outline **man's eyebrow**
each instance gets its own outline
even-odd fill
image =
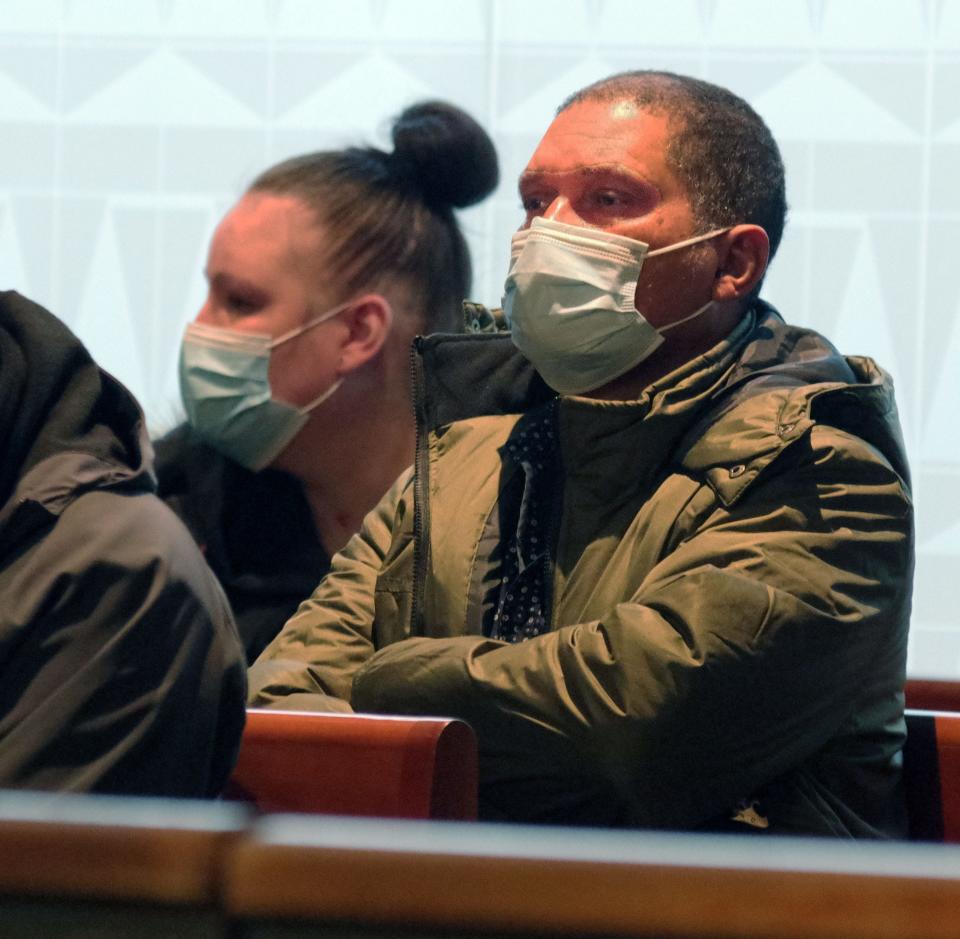
[[[616,176],[624,177],[641,184],[657,188],[654,184],[643,175],[620,164],[612,163],[611,164],[591,165],[579,167],[572,170],[560,171],[555,171],[548,169],[525,170],[519,177],[518,185],[522,185],[525,181],[551,177],[568,176],[580,176],[593,177]]]

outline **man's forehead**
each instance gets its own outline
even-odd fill
[[[589,166],[618,165],[642,172],[659,170],[664,164],[669,137],[667,116],[639,106],[626,97],[612,100],[588,100],[572,105],[557,116],[548,128],[524,172],[561,172]]]

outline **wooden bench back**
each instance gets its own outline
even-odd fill
[[[453,719],[249,710],[237,765],[232,776],[227,796],[251,801],[261,812],[295,812],[407,818],[476,819],[477,812],[478,762],[476,736],[467,724]]]
[[[908,735],[904,755],[904,778],[910,824],[910,837],[915,840],[940,841],[960,844],[960,713],[933,712],[908,710],[906,714]]]
[[[960,681],[920,679],[909,679],[905,685],[905,705],[907,709],[937,711],[960,711]]]

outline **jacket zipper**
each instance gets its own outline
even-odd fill
[[[430,552],[428,539],[430,519],[428,475],[429,461],[426,426],[426,408],[422,361],[420,354],[423,338],[417,335],[410,347],[410,358],[413,410],[415,425],[414,498],[414,536],[413,559],[414,570],[409,627],[409,636],[423,635],[423,599]]]

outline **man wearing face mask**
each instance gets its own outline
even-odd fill
[[[898,757],[904,738],[902,698],[913,559],[913,525],[907,468],[889,377],[869,359],[842,357],[823,336],[787,325],[758,295],[769,258],[779,243],[786,212],[782,161],[767,127],[745,102],[718,86],[670,73],[636,72],[614,76],[580,91],[562,106],[519,180],[527,220],[513,242],[503,308],[511,333],[419,339],[415,359],[419,445],[413,474],[401,478],[250,673],[253,704],[321,708],[346,702],[358,711],[459,716],[474,725],[481,745],[481,809],[485,817],[532,821],[882,837],[905,835]]]

